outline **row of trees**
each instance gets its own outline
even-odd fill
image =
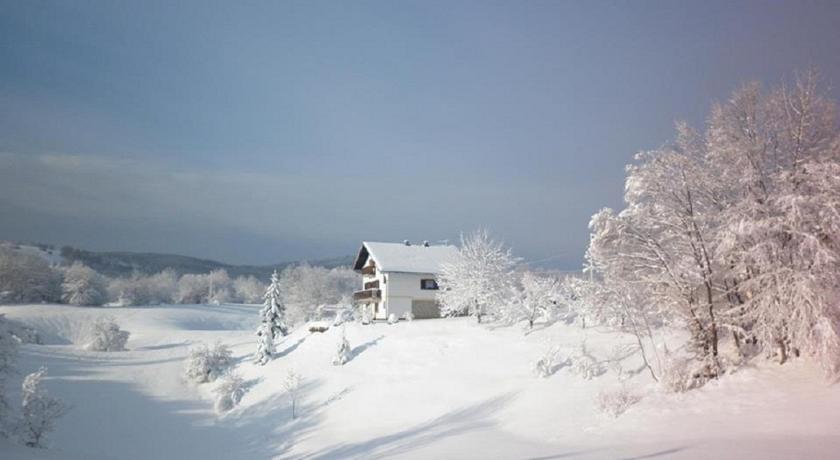
[[[604,209],[592,216],[590,244],[586,255],[588,276],[558,279],[518,269],[516,257],[481,231],[463,238],[458,258],[442,268],[439,298],[445,315],[472,315],[479,321],[529,322],[577,318],[581,323],[613,326],[636,335],[639,349],[653,377],[675,378],[668,373],[679,367],[677,387],[691,388],[760,353],[783,362],[806,353],[817,360],[831,376],[840,373],[840,140],[835,104],[824,94],[815,71],[798,76],[794,84],[766,90],[756,83],[746,84],[727,101],[714,106],[704,133],[678,123],[676,141],[658,150],[640,153],[627,169],[624,210]],[[656,329],[663,324],[686,331],[689,339],[678,361],[656,338]]]
[[[627,170],[625,208],[618,213],[606,208],[592,217],[588,262],[598,282],[584,287],[601,316],[618,316],[651,340],[650,323],[663,321],[686,329],[690,335],[689,351],[700,368],[694,378],[711,378],[723,372],[722,345],[729,342],[742,358],[761,351],[777,356],[781,363],[804,352],[816,358],[831,375],[840,372],[840,307],[837,303],[840,284],[840,140],[835,105],[825,94],[814,71],[799,76],[795,83],[765,91],[757,82],[743,86],[727,102],[714,105],[704,133],[678,123],[675,143],[654,151],[641,153]]]

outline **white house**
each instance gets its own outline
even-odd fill
[[[387,319],[390,314],[395,314],[399,318],[403,318],[408,312],[412,312],[415,318],[435,318],[440,316],[440,310],[436,300],[437,278],[442,264],[455,258],[458,250],[455,246],[445,245],[430,245],[426,242],[415,246],[407,241],[403,243],[363,242],[353,266],[354,270],[362,274],[362,290],[354,292],[354,301],[364,306],[375,319]]]

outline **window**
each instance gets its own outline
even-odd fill
[[[424,290],[436,290],[439,288],[435,279],[421,279],[421,289]]]

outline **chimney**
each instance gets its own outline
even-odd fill
[[[429,247],[430,245],[429,241],[428,240],[424,240],[423,242],[423,246],[425,247]]]
[[[407,246],[411,246],[411,245],[410,241],[406,239],[406,240],[403,241],[404,245]]]

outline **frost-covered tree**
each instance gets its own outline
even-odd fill
[[[342,332],[336,353],[332,361],[333,365],[340,366],[346,364],[350,360],[352,351],[348,340],[347,340],[344,328],[342,328]]]
[[[53,268],[42,258],[29,254],[24,254],[8,248],[0,247],[0,303],[58,302],[61,298],[61,273]]]
[[[232,296],[232,282],[226,271],[222,269],[218,269],[206,274],[188,274],[182,275],[178,283],[178,289],[175,298],[176,302],[182,304],[220,304],[229,301]]]
[[[480,230],[461,238],[461,246],[455,259],[442,265],[438,281],[439,286],[438,299],[441,305],[442,316],[470,315],[480,323],[485,316],[497,317],[500,309],[510,300],[513,281],[512,273],[517,260],[502,243],[493,241],[485,230]]]
[[[178,290],[178,276],[171,268],[152,275],[147,275],[137,272],[128,277],[114,278],[109,281],[108,290],[110,301],[122,306],[151,305],[169,304],[175,302],[176,294]]]
[[[234,364],[232,352],[228,346],[218,342],[211,348],[204,343],[190,350],[185,367],[185,374],[188,380],[198,383],[205,383],[214,381],[227,373]]]
[[[28,447],[43,447],[46,435],[53,430],[55,421],[66,413],[67,408],[60,400],[49,395],[42,385],[43,378],[47,373],[47,369],[43,367],[38,371],[26,376],[22,385],[22,417],[20,421],[19,432],[22,440]]]
[[[266,288],[265,284],[261,282],[254,276],[241,276],[236,278],[233,282],[234,297],[236,301],[248,304],[254,304],[260,302],[263,298]]]
[[[105,278],[94,270],[79,262],[75,262],[64,271],[64,280],[62,284],[62,299],[66,304],[81,306],[99,306],[103,304],[107,301],[107,286]]]
[[[593,216],[588,257],[595,280],[595,295],[620,308],[602,310],[620,312],[621,324],[644,333],[652,318],[684,327],[690,334],[689,348],[700,367],[693,366],[692,378],[714,377],[720,373],[719,346],[727,335],[741,355],[756,346],[776,355],[781,363],[804,352],[818,359],[828,373],[840,374],[840,316],[836,307],[840,283],[840,140],[834,103],[827,98],[814,71],[799,76],[794,84],[765,92],[756,82],[737,90],[727,102],[714,105],[705,133],[699,134],[680,124],[674,144],[638,155],[628,170],[624,209],[619,214],[606,209]]]
[[[536,322],[552,323],[560,313],[560,301],[562,297],[560,287],[560,282],[554,277],[535,274],[529,271],[523,273],[521,280],[521,294],[520,298],[521,314],[528,323],[531,329]]]
[[[350,297],[358,284],[358,274],[347,268],[339,268],[329,269],[302,264],[285,268],[279,278],[281,297],[281,303],[286,309],[286,319],[289,325],[293,326],[311,320],[320,320],[327,306],[337,306],[346,303],[346,299]]]
[[[271,277],[271,281],[264,294],[264,304],[259,316],[261,321],[256,333],[258,337],[258,349],[255,357],[255,361],[260,364],[265,364],[271,359],[274,352],[274,341],[277,336],[285,336],[288,332],[285,316],[285,306],[281,303],[282,295],[278,274],[275,270]]]
[[[88,350],[109,352],[116,351],[125,351],[126,344],[130,336],[129,332],[121,329],[113,317],[105,316],[96,319],[91,328],[89,335],[89,341],[85,348]]]

